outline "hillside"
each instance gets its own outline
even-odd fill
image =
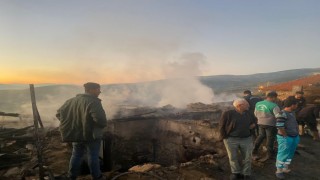
[[[292,80],[298,79],[303,77],[312,75],[320,72],[320,68],[315,68],[313,69],[298,69],[281,71],[277,72],[267,73],[261,73],[249,75],[227,75],[211,76],[201,77],[200,80],[205,84],[213,89],[217,92],[222,92],[220,91],[227,92],[225,91],[234,92],[240,92],[244,89],[257,89],[258,86],[268,84],[274,84],[282,82],[286,82]]]
[[[309,76],[286,82],[280,83],[270,86],[263,88],[263,90],[268,90],[285,91],[291,91],[294,85],[295,86],[300,86],[307,87],[312,85],[315,86],[320,86],[320,74],[316,74],[316,75]]]
[[[227,101],[236,96],[232,93],[237,93],[241,92],[245,89],[255,90],[259,86],[267,83],[274,84],[302,78],[320,72],[320,67],[313,69],[299,69],[268,73],[263,73],[248,75],[228,75],[204,76],[192,79],[170,79],[139,83],[121,84],[114,84],[102,85],[102,92],[101,96],[102,101],[107,108],[124,104],[144,106],[161,106],[169,104],[175,105],[175,103],[184,105],[193,102],[201,102],[205,103]],[[83,91],[81,86],[69,85],[35,85],[36,97],[40,113],[52,116],[56,110],[65,100],[70,98]],[[30,94],[28,85],[8,85],[0,84],[0,111],[6,112],[23,113],[30,113]],[[220,93],[226,94],[220,97]],[[15,89],[18,87],[24,89]],[[213,90],[214,94],[209,91]],[[107,113],[112,114],[112,112]]]

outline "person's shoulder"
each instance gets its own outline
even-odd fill
[[[97,101],[99,102],[102,100],[100,99],[99,98],[89,94],[78,94],[77,97],[89,100],[93,101]]]
[[[257,105],[262,105],[266,107],[267,108],[272,109],[278,106],[276,103],[266,100],[265,100],[258,102]]]
[[[287,115],[286,111],[282,110],[278,112],[275,116],[277,119],[287,119]]]
[[[257,105],[261,104],[265,104],[269,102],[266,100],[262,100],[256,103]]]
[[[74,101],[78,99],[77,95],[74,97],[70,98],[66,100],[66,103],[69,103]]]
[[[253,96],[251,95],[246,95],[242,97],[245,99],[249,99]]]
[[[251,96],[250,99],[256,99],[263,100],[261,97],[257,96]]]
[[[237,112],[233,109],[229,109],[227,110],[226,110],[222,113],[225,114],[231,114]]]
[[[271,101],[265,100],[266,101],[262,101],[269,105],[273,106],[277,106],[277,104],[276,103]]]

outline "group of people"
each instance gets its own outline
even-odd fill
[[[261,161],[265,161],[274,157],[275,153],[274,146],[275,138],[277,139],[276,176],[281,179],[284,179],[284,174],[290,171],[289,167],[300,139],[298,134],[303,135],[304,125],[307,124],[314,136],[314,140],[319,140],[316,117],[319,117],[319,106],[306,106],[306,102],[303,96],[303,92],[297,92],[295,96],[290,96],[281,103],[277,97],[277,93],[273,91],[268,93],[265,99],[253,96],[248,89],[244,93],[244,98],[236,99],[233,103],[234,109],[226,111],[223,113],[219,122],[219,132],[226,148],[232,173],[229,179],[251,179],[251,164],[253,157]],[[65,102],[57,111],[56,117],[60,120],[60,130],[63,142],[72,142],[73,149],[71,158],[70,159],[68,175],[69,179],[76,179],[80,172],[80,167],[83,155],[88,153],[88,164],[93,180],[100,180],[105,179],[101,172],[100,168],[99,153],[103,134],[103,130],[107,124],[106,114],[98,97],[101,92],[99,83],[89,82],[84,85],[85,93],[79,94]],[[261,158],[258,157],[260,146],[266,138],[267,153],[265,157]],[[242,156],[238,156],[239,150]],[[238,163],[242,159],[242,164]],[[301,128],[298,128],[298,123]]]
[[[276,92],[274,91],[269,92],[264,100],[260,97],[252,96],[251,91],[245,90],[243,98],[237,99],[233,102],[234,109],[229,110],[224,112],[221,117],[219,123],[219,128],[220,136],[226,148],[232,173],[229,179],[252,179],[251,172],[251,164],[252,160],[258,160],[262,162],[272,159],[276,156],[276,167],[277,169],[275,174],[277,178],[282,179],[286,178],[284,174],[290,172],[289,166],[291,162],[300,139],[299,135],[304,135],[304,126],[307,125],[313,133],[313,140],[319,140],[319,134],[317,128],[317,123],[316,118],[319,117],[319,105],[306,105],[306,101],[301,91],[296,92],[295,96],[289,96],[284,101],[280,101]],[[261,145],[266,138],[266,155],[263,157],[259,157],[259,150]],[[275,138],[277,143],[277,151],[274,146]],[[242,164],[238,163],[242,160]],[[239,152],[241,156],[238,156]]]

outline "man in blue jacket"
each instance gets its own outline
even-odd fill
[[[73,148],[72,154],[69,165],[69,173],[68,175],[70,179],[76,179],[80,172],[80,167],[83,155],[86,151],[88,155],[88,163],[93,180],[99,180],[103,179],[103,177],[100,169],[99,156],[101,141],[103,134],[103,130],[107,123],[106,115],[101,103],[101,101],[98,97],[101,92],[100,89],[100,84],[89,82],[84,84],[85,92],[84,94],[79,94],[75,97],[68,100],[58,109],[56,116],[60,121],[60,125],[59,127],[61,134],[63,142],[72,142]]]

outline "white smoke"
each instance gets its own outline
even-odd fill
[[[179,108],[185,108],[187,104],[189,104],[195,102],[201,102],[207,104],[212,103],[214,95],[211,89],[201,83],[198,79],[190,77],[190,78],[181,79],[170,81],[161,91],[161,97],[162,97],[158,104],[158,106],[163,106],[169,104]]]
[[[59,124],[59,122],[55,115],[56,115],[57,110],[62,106],[65,101],[71,98],[76,96],[76,94],[83,93],[83,90],[81,90],[81,87],[75,86],[63,86],[53,87],[47,86],[49,87],[45,87],[35,88],[36,104],[38,110],[40,115],[40,117],[45,127],[57,127]],[[29,122],[33,123],[33,117],[32,106],[30,97],[26,97],[27,101],[21,104],[19,109],[18,112],[22,115],[22,119],[26,121],[31,121]],[[31,95],[26,95],[29,96]]]
[[[200,53],[187,53],[176,59],[177,60],[159,64],[162,68],[161,75],[167,79],[163,80],[132,84],[119,84],[102,86],[102,92],[99,97],[106,112],[108,119],[113,119],[120,107],[137,106],[135,107],[143,106],[160,107],[170,104],[173,106],[180,108],[185,108],[189,103],[201,102],[207,104],[215,102],[231,101],[236,96],[224,94],[218,96],[214,96],[213,90],[202,83],[197,77],[201,75],[202,69],[206,64],[206,57]],[[55,117],[57,109],[62,106],[65,101],[84,91],[82,86],[49,86],[47,87],[40,87],[36,88],[37,105],[39,110],[40,115],[43,121],[48,123],[53,126],[57,126],[59,122]],[[26,101],[22,102],[18,111],[22,114],[32,114],[32,110],[31,103],[28,96]],[[144,71],[148,71],[148,69],[144,69]]]
[[[163,70],[165,74],[165,76],[171,80],[160,90],[161,99],[157,105],[159,106],[170,104],[176,107],[182,108],[186,107],[187,104],[195,102],[212,103],[214,95],[212,89],[206,86],[201,83],[197,76],[201,75],[201,66],[206,64],[205,57],[202,53],[187,53],[182,55],[180,61],[171,62],[165,65]]]
[[[116,114],[120,107],[133,105],[138,106],[145,106],[160,107],[169,104],[181,108],[185,108],[187,104],[195,102],[200,102],[208,104],[213,102],[214,95],[212,89],[202,84],[197,76],[201,75],[201,67],[206,64],[205,57],[202,53],[187,53],[182,55],[180,59],[156,65],[161,65],[162,72],[161,73],[166,79],[157,81],[134,84],[125,84],[107,87],[100,96],[106,109],[108,115],[111,119]],[[141,68],[140,75],[143,74],[143,71],[147,72],[149,70]],[[144,61],[145,67],[150,67],[149,63]],[[128,72],[134,72],[132,71],[128,66]],[[139,61],[140,65],[143,62]],[[144,74],[148,76],[148,73]]]

